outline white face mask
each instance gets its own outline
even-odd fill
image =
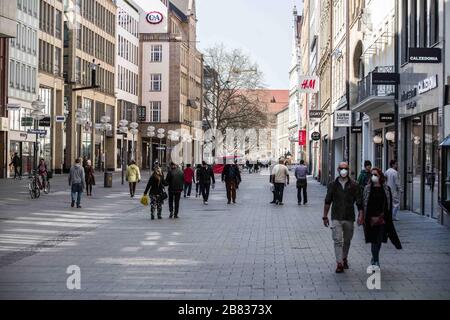
[[[346,169],[344,169],[340,171],[340,173],[341,177],[346,178],[348,174],[348,170]]]
[[[379,182],[379,178],[376,176],[372,176],[372,178],[371,179],[373,183],[377,184]]]

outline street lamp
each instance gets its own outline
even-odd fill
[[[159,146],[159,151],[158,149],[160,163],[162,164],[162,139],[166,138],[165,137],[165,129],[161,128],[160,127],[157,131],[157,139],[158,137],[160,141]]]
[[[121,158],[122,178],[122,186],[124,183],[125,168],[124,149],[124,136],[127,135],[128,131],[128,120],[124,119],[119,121],[119,130],[122,136],[121,153]]]
[[[38,164],[38,148],[39,138],[38,125],[39,121],[45,118],[46,116],[44,112],[45,104],[39,97],[38,100],[33,101],[31,105],[33,109],[31,113],[31,118],[33,118],[34,122],[34,131],[36,139],[35,140],[34,156],[35,158],[35,170],[37,170]]]
[[[109,122],[111,121],[110,117],[105,115],[101,117],[100,121],[101,123],[100,130],[103,134],[103,146],[101,156],[101,160],[103,164],[103,170],[106,176],[106,150],[106,132],[112,130],[112,126]]]
[[[134,122],[133,121],[130,125],[130,133],[131,133],[133,137],[132,144],[132,160],[134,160],[136,159],[135,150],[135,135],[137,135],[139,131],[138,128],[138,123]]]
[[[154,126],[148,126],[147,131],[147,135],[150,139],[150,172],[152,171],[153,167],[153,145],[152,140],[156,135],[155,130],[156,130]]]
[[[172,151],[172,142],[176,142],[180,140],[180,136],[178,132],[173,130],[169,130],[168,133],[168,138],[171,142],[170,147],[171,150],[169,151]],[[171,154],[171,161],[173,161],[172,156]]]

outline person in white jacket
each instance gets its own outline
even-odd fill
[[[400,197],[402,192],[401,188],[400,179],[398,171],[398,164],[396,160],[390,160],[390,168],[385,172],[386,182],[390,188],[392,193],[393,215],[393,221],[399,221],[397,216],[400,206]]]

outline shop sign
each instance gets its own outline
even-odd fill
[[[442,52],[440,48],[409,48],[409,63],[441,63],[442,57]]]
[[[299,130],[299,146],[306,146],[307,142],[306,134],[306,130]]]
[[[310,110],[309,113],[309,118],[312,119],[321,119],[323,117],[324,111],[322,110]]]
[[[335,112],[334,125],[336,127],[351,127],[352,123],[352,115],[351,111],[337,111]]]
[[[362,133],[363,129],[362,130],[362,126],[352,126],[351,129],[351,133]]]
[[[432,90],[432,89],[437,88],[438,84],[438,82],[437,75],[436,75],[425,79],[418,83],[418,93],[421,94],[425,93]]]
[[[0,120],[0,131],[9,131],[9,123],[8,118],[4,117],[1,117]]]
[[[412,101],[410,102],[405,105],[407,110],[416,108],[417,106],[417,101]]]
[[[399,84],[400,77],[399,73],[387,73],[373,72],[372,75],[372,84],[375,85],[395,85]]]
[[[29,117],[22,117],[21,120],[21,126],[28,127],[34,126],[33,125],[33,118]]]
[[[319,78],[316,76],[300,76],[299,79],[300,86],[299,87],[299,92],[302,93],[317,93],[319,90]]]
[[[319,141],[321,138],[321,133],[319,132],[313,132],[311,135],[311,139],[314,141]]]
[[[415,88],[408,91],[404,91],[401,96],[401,101],[403,102],[411,99],[417,96],[417,88]]]
[[[21,107],[21,105],[19,104],[8,104],[7,107],[8,110],[11,111],[19,110]]]
[[[51,125],[51,119],[50,117],[47,117],[43,118],[43,119],[39,121],[39,126],[44,127],[50,127]]]
[[[151,11],[153,12],[149,12],[146,17],[147,22],[151,24],[160,24],[163,20],[163,14],[157,11]]]
[[[382,123],[390,123],[395,121],[395,114],[391,113],[381,113],[380,115],[379,122]]]
[[[27,133],[31,134],[44,135],[44,136],[47,135],[47,130],[35,129],[29,129],[28,128]]]
[[[60,122],[65,122],[66,119],[65,116],[55,116],[55,122],[59,123]]]

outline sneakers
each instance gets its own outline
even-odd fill
[[[82,208],[82,206],[81,205],[77,205],[77,208]]]
[[[336,271],[334,272],[339,273],[344,273],[344,265],[342,263],[338,263],[337,266]]]
[[[227,201],[227,204],[231,204],[231,201]]]
[[[173,213],[170,213],[169,218],[170,219],[174,218],[173,217]]]
[[[204,205],[208,205],[208,201],[204,201]]]
[[[345,257],[345,259],[343,259],[343,265],[344,269],[349,269],[348,261]]]
[[[174,219],[178,219],[179,218],[177,214],[176,216],[175,214]]]
[[[151,214],[151,220],[154,220],[155,218],[154,214]]]
[[[72,201],[71,204],[72,209],[75,205],[75,201]]]

